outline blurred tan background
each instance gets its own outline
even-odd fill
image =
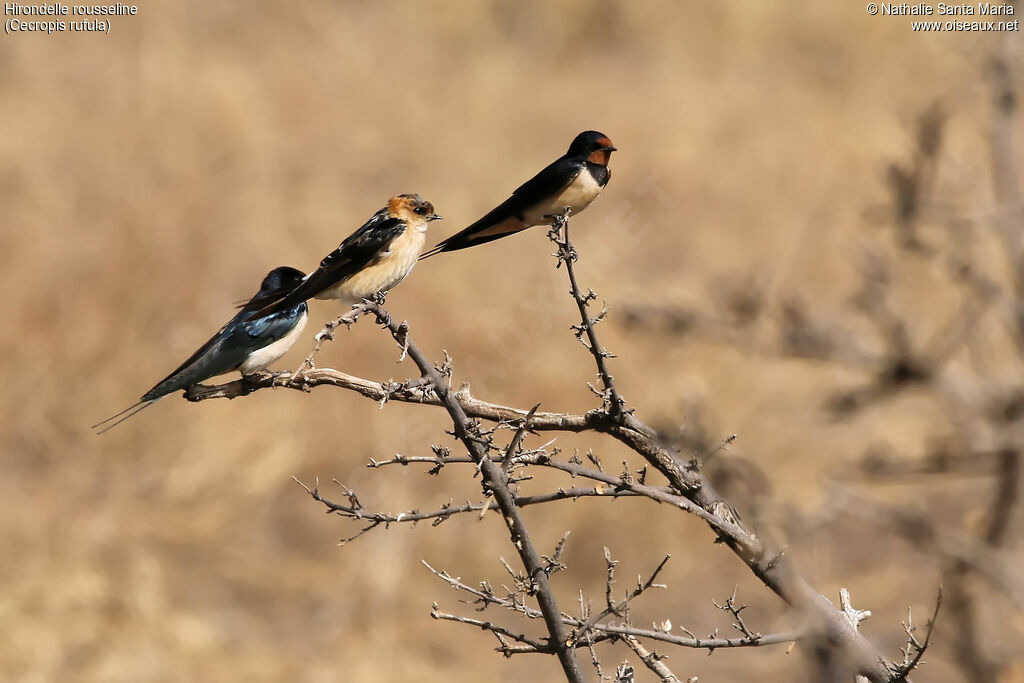
[[[983,213],[992,202],[986,148],[991,109],[983,71],[998,34],[912,34],[907,18],[869,17],[860,3],[502,1],[483,2],[146,2],[135,17],[115,17],[111,34],[17,34],[0,38],[0,285],[5,293],[0,491],[0,680],[393,681],[559,680],[558,663],[542,656],[502,659],[485,633],[429,619],[430,605],[471,612],[420,565],[422,559],[469,581],[503,581],[498,557],[515,557],[498,517],[454,519],[439,527],[396,528],[335,547],[354,527],[324,513],[290,478],[344,481],[371,508],[399,511],[480,497],[477,482],[453,467],[434,479],[416,469],[366,470],[368,458],[428,454],[431,442],[452,445],[437,410],[369,401],[339,390],[264,391],[240,400],[190,404],[173,396],[100,438],[87,426],[127,406],[215,331],[274,265],[309,269],[396,192],[420,192],[447,219],[432,226],[431,244],[467,225],[564,150],[577,131],[598,128],[614,140],[613,179],[601,198],[573,224],[581,279],[617,309],[663,302],[703,308],[724,282],[753,277],[752,286],[800,294],[816,308],[842,316],[866,245],[892,239],[870,210],[888,202],[885,166],[910,154],[918,114],[938,100],[949,114],[937,186],[948,203]],[[600,327],[622,393],[648,423],[679,427],[700,416],[712,440],[740,434],[724,458],[745,458],[763,471],[766,525],[779,510],[813,517],[828,497],[823,482],[877,442],[913,454],[950,427],[933,403],[911,395],[838,422],[822,414],[822,400],[859,377],[855,369],[776,358],[715,340],[683,340],[621,324]],[[423,262],[387,302],[427,353],[455,357],[455,379],[495,402],[581,412],[593,407],[591,361],[566,328],[577,319],[542,229],[518,237]],[[582,501],[526,511],[535,539],[546,553],[569,528],[568,571],[554,578],[564,608],[574,608],[578,590],[601,602],[604,545],[619,559],[620,588],[673,554],[663,579],[671,588],[635,608],[639,624],[667,618],[701,634],[730,626],[709,602],[738,587],[750,625],[763,633],[787,626],[782,607],[699,522],[639,501]],[[923,622],[940,579],[932,558],[891,537],[850,524],[843,535],[779,536],[813,584],[832,599],[848,586],[858,607],[875,612],[864,633],[893,657],[904,640],[900,622],[911,604]],[[713,654],[659,647],[676,673],[706,681],[800,681],[803,660],[776,647]],[[318,363],[377,380],[415,375],[387,337],[365,321],[324,348]],[[950,308],[926,259],[902,276],[924,330]],[[918,679],[960,681],[949,624]],[[302,343],[278,365],[295,368],[336,304],[316,302]],[[627,455],[612,441],[595,437],[558,445],[593,448],[613,470]],[[1022,638],[1022,617],[1010,614],[993,642],[1006,653]],[[631,653],[612,647],[601,651],[606,673]],[[973,482],[950,496],[986,496],[985,482]]]

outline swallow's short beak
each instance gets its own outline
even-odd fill
[[[430,221],[443,220],[442,216],[436,214],[432,214],[427,218],[428,222]]]
[[[613,146],[608,146],[603,148],[602,147],[602,151],[612,152],[617,151],[617,148]]]

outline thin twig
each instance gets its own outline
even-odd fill
[[[457,506],[450,502],[435,510],[424,512],[414,510],[398,513],[372,511],[341,504],[327,499],[318,491],[307,486],[296,480],[316,501],[324,505],[328,512],[335,513],[351,519],[372,521],[387,526],[391,524],[412,523],[429,520],[436,526],[454,516],[461,514],[486,512],[500,510],[493,498],[477,503],[468,502]],[[641,494],[631,491],[617,491],[601,487],[583,488],[576,487],[530,496],[516,496],[515,501],[520,508],[562,500],[573,500],[589,497],[636,497]]]
[[[661,658],[657,653],[648,651],[635,636],[629,635],[622,639],[634,652],[648,668],[657,675],[662,683],[680,683],[680,679],[665,665]]]
[[[624,490],[679,509],[699,517],[724,536],[741,536],[747,532],[729,519],[708,511],[692,502],[689,498],[677,494],[672,487],[658,487],[648,486],[600,471],[591,470],[573,462],[556,461],[544,452],[516,457],[516,463],[550,468],[566,472],[574,478],[579,477],[601,482],[616,490]],[[400,456],[382,461],[371,460],[368,466],[373,468],[391,465],[406,465],[414,463],[431,464],[435,466],[431,471],[448,464],[475,463],[471,458],[463,456]],[[493,462],[501,462],[493,457]]]
[[[610,418],[615,418],[623,413],[624,403],[615,386],[614,379],[607,366],[606,359],[614,356],[600,345],[594,328],[607,314],[606,306],[596,318],[591,318],[587,304],[597,296],[591,289],[585,296],[579,287],[574,268],[578,255],[569,239],[570,208],[566,207],[561,215],[553,217],[551,230],[549,236],[558,248],[557,256],[560,265],[564,263],[570,284],[570,291],[580,313],[581,325],[574,327],[578,339],[585,333],[589,342],[586,346],[594,358],[606,395],[606,404],[605,409]]]
[[[904,663],[894,669],[893,683],[908,680],[909,674],[921,664],[923,655],[930,645],[933,631],[942,603],[943,595],[941,587],[937,594],[935,606],[931,617],[926,624],[926,632],[923,642],[916,637],[916,627],[913,623],[912,614],[908,612],[908,620],[903,625],[908,638],[907,645],[904,650]]]
[[[712,650],[724,648],[741,648],[785,644],[800,640],[806,635],[801,631],[794,631],[762,635],[755,640],[745,637],[733,638],[677,636],[662,630],[639,628],[624,624],[587,624],[582,619],[562,613],[561,622],[579,632],[584,628],[597,633],[593,643],[629,636],[644,638],[688,648]],[[521,614],[529,618],[539,618],[543,616],[542,611],[526,606],[511,598],[503,598],[491,592],[469,586],[446,572],[437,570],[424,562],[428,569],[455,589],[473,595],[481,604],[502,607]],[[482,627],[490,622],[461,617],[455,620]],[[588,648],[587,638],[569,641],[571,648]],[[551,651],[545,648],[537,651],[544,652]]]

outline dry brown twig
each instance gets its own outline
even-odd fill
[[[894,681],[903,681],[908,680],[907,676],[923,662],[922,657],[930,645],[933,631],[942,603],[943,597],[941,586],[937,595],[934,609],[930,618],[925,625],[925,636],[922,642],[917,636],[917,627],[913,621],[912,611],[908,608],[908,620],[902,624],[907,637],[907,643],[903,650],[903,662],[898,665],[895,671]]]

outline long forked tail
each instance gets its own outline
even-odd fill
[[[126,409],[92,426],[91,429],[96,429],[104,425],[108,425],[98,431],[97,435],[103,434],[128,419],[136,415],[156,402],[156,399],[145,401],[140,401]]]
[[[444,243],[441,243],[420,255],[418,260],[423,260],[430,257],[443,252],[446,246]]]
[[[511,230],[493,230],[469,232],[469,228],[443,241],[421,255],[419,261],[437,254],[461,250],[487,243],[519,232],[524,229],[520,220],[519,226]]]
[[[470,226],[444,240],[420,256],[420,260],[430,257],[439,253],[456,251],[480,245],[518,233],[530,227],[516,214],[506,215],[507,209],[502,205]]]

